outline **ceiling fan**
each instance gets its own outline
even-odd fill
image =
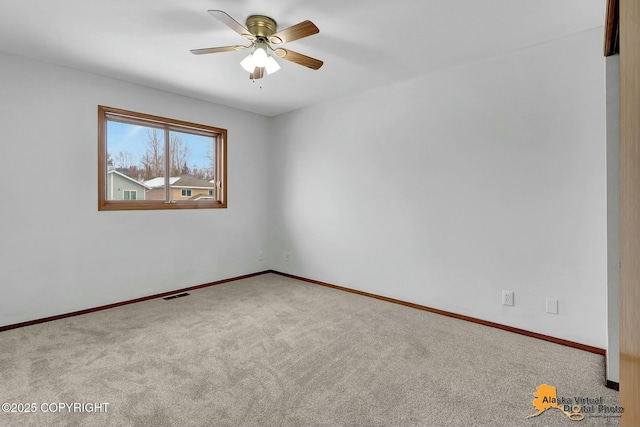
[[[241,63],[244,69],[250,73],[249,78],[253,80],[263,78],[265,73],[270,74],[279,70],[280,66],[268,52],[272,52],[278,57],[315,70],[323,66],[323,61],[278,46],[319,33],[319,29],[309,20],[304,21],[278,32],[276,21],[269,17],[260,15],[249,16],[246,21],[246,28],[222,10],[208,10],[210,14],[252,43],[247,46],[242,45],[215,47],[189,50],[194,55],[234,51],[240,51],[251,49],[252,51]]]

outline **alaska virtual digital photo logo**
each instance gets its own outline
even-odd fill
[[[537,412],[527,417],[528,418],[537,417],[549,409],[556,409],[562,411],[571,421],[580,421],[584,419],[585,415],[603,417],[620,417],[624,411],[623,407],[616,405],[606,405],[601,397],[586,397],[582,396],[568,397],[558,397],[556,387],[542,383],[533,394],[534,398],[532,402]]]

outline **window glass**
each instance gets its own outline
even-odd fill
[[[210,136],[206,136],[171,130],[169,134],[169,148],[171,177],[177,179],[173,186],[181,189],[181,196],[184,198],[188,197],[190,201],[195,201],[212,198],[216,174],[215,167],[215,148],[214,139]],[[191,188],[183,188],[187,185]]]
[[[202,125],[99,106],[99,210],[201,208],[226,207],[226,130]]]
[[[135,197],[132,197],[130,192],[125,192],[124,187],[139,186],[141,193],[146,191],[144,182],[155,179],[163,180],[165,164],[164,157],[165,148],[164,143],[164,132],[157,128],[121,122],[114,120],[107,120],[107,183],[106,196],[107,200],[139,200]],[[148,194],[140,200],[153,199],[154,194]],[[159,200],[164,200],[164,194],[160,194]]]

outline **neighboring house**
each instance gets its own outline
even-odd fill
[[[196,200],[214,198],[214,184],[206,180],[201,179],[188,175],[180,177],[169,177],[170,193],[170,200]],[[165,200],[165,177],[159,177],[144,182],[145,185],[151,188],[146,194],[148,200]]]
[[[131,178],[112,167],[111,166],[107,172],[107,200],[145,200],[147,191],[151,190],[152,188],[132,178]]]

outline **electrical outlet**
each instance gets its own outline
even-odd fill
[[[503,290],[502,293],[502,304],[505,305],[510,306],[514,306],[514,293],[513,291]]]
[[[546,301],[546,312],[550,314],[558,314],[558,300],[556,299],[547,298]]]

